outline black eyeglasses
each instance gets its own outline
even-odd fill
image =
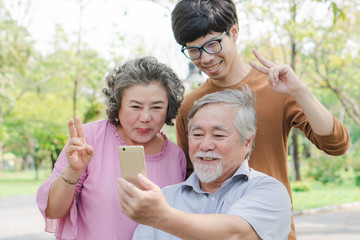
[[[200,58],[203,50],[209,54],[215,54],[219,53],[222,49],[221,41],[222,41],[226,33],[226,31],[225,30],[219,39],[217,39],[211,40],[204,43],[201,47],[191,46],[190,47],[182,46],[181,51],[185,56],[191,60],[195,60]]]

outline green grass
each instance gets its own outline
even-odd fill
[[[6,197],[15,195],[30,194],[35,194],[40,185],[47,179],[51,172],[52,171],[48,170],[40,169],[39,172],[39,179],[35,181],[36,174],[34,170],[21,171],[17,172],[0,172],[0,197]]]
[[[334,184],[323,185],[316,181],[308,182],[311,190],[304,192],[292,192],[293,198],[294,210],[301,210],[319,207],[360,201],[360,187],[357,187],[356,185],[349,181],[340,185],[332,185]],[[15,172],[0,172],[0,197],[4,197],[16,195],[31,194],[36,194],[38,187],[47,179],[51,172],[49,169],[41,169],[39,172],[39,180],[35,180],[36,175],[34,170]]]
[[[360,201],[360,187],[358,187],[354,184],[350,183],[345,183],[340,185],[336,185],[330,184],[324,185],[318,182],[312,182],[310,186],[310,191],[301,192],[292,191],[293,199],[294,210],[301,210],[320,207],[331,205],[337,205],[347,203]]]

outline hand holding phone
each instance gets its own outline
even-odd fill
[[[119,149],[119,154],[121,173],[121,177],[122,177],[136,186],[141,189],[144,189],[138,184],[137,177],[138,173],[139,173],[143,174],[146,178],[146,170],[145,159],[144,150],[143,146],[120,146]]]

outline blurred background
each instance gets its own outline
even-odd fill
[[[105,118],[101,90],[104,78],[109,70],[128,59],[149,54],[172,67],[184,82],[187,93],[207,78],[199,73],[181,53],[172,33],[170,15],[176,1],[160,0],[0,0],[0,198],[26,194],[35,194],[38,187],[49,175],[58,156],[68,138],[67,121],[78,114],[84,122]],[[351,147],[345,155],[338,157],[329,156],[319,151],[297,129],[291,132],[288,157],[289,173],[293,191],[294,207],[296,211],[317,207],[360,201],[360,106],[360,0],[331,1],[327,0],[275,0],[267,1],[255,0],[237,1],[240,34],[238,42],[240,55],[247,61],[255,59],[250,50],[255,48],[266,57],[276,62],[290,64],[301,79],[308,84],[314,94],[330,111],[346,125],[351,137]],[[174,128],[168,127],[163,129],[172,141],[177,142]]]

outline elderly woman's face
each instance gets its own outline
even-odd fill
[[[119,113],[119,120],[121,124],[124,135],[125,134],[124,138],[125,142],[129,142],[142,145],[150,143],[163,126],[166,117],[168,104],[168,95],[166,90],[159,82],[152,82],[148,85],[144,85],[140,84],[132,86],[126,90],[123,96]]]

